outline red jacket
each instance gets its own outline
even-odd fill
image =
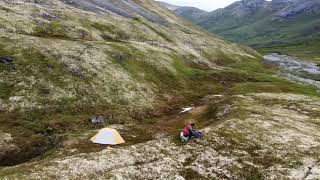
[[[183,136],[187,137],[188,136],[189,136],[191,132],[190,131],[192,130],[192,126],[190,124],[188,125],[184,128],[182,132],[183,132]]]

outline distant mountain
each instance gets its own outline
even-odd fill
[[[157,3],[166,8],[170,10],[174,11],[179,8],[181,8],[181,6],[178,6],[170,4],[165,2],[159,1],[157,1]]]
[[[159,1],[158,3],[162,6],[170,10],[175,12],[176,14],[185,18],[191,21],[196,22],[200,19],[204,18],[209,15],[209,12],[193,7],[183,6],[178,6],[174,5],[164,2]]]
[[[174,10],[174,12],[178,15],[183,17],[191,21],[195,22],[199,20],[199,19],[206,18],[209,14],[209,12],[193,7],[180,7]]]
[[[318,40],[320,39],[320,0],[274,0],[270,1],[260,0],[243,0],[234,3],[224,8],[216,10],[212,12],[190,17],[190,13],[188,13],[188,8],[179,8],[175,10],[176,14],[184,17],[212,32],[221,36],[228,40],[241,43],[255,47],[263,47],[278,46]]]

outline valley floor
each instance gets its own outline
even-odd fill
[[[76,179],[88,178],[101,179],[213,179],[313,179],[320,178],[320,107],[320,98],[292,94],[254,93],[245,95],[219,96],[209,96],[203,99],[204,105],[189,114],[176,117],[172,121],[168,120],[169,124],[180,123],[175,120],[187,121],[195,118],[196,122],[200,117],[209,117],[199,120],[198,124],[205,126],[202,130],[206,136],[202,139],[196,140],[186,144],[181,144],[173,133],[175,131],[166,130],[151,134],[153,140],[121,147],[109,147],[99,152],[86,153],[71,155],[62,154],[49,158],[12,167],[0,169],[0,178],[7,179],[23,178],[28,179],[44,179],[48,178],[61,179],[71,178]],[[117,129],[125,129],[131,127],[123,125],[117,125]],[[219,103],[218,108],[211,105]],[[209,113],[215,113],[210,118]]]
[[[278,52],[282,54],[288,54],[288,55],[297,57],[302,59],[305,61],[311,62],[319,64],[320,60],[320,53],[319,48],[320,50],[320,45],[319,41],[311,41],[309,42],[292,45],[289,44],[282,46],[266,47],[256,48],[261,54],[265,54],[273,52]]]

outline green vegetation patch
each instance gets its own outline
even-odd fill
[[[234,86],[230,91],[234,94],[238,94],[257,93],[261,93],[265,92],[272,93],[291,93],[308,95],[315,96],[319,96],[319,93],[317,92],[317,88],[309,86],[303,85],[301,85],[287,81],[283,80],[279,80],[278,82],[254,82],[241,83]]]
[[[63,65],[56,60],[52,58],[46,56],[34,49],[17,49],[5,44],[0,44],[0,56],[9,57],[13,59],[12,63],[8,64],[0,64],[0,72],[2,76],[0,95],[0,99],[6,99],[11,96],[13,96],[21,90],[36,91],[38,90],[41,91],[40,96],[49,93],[48,88],[44,87],[39,80],[44,78],[47,82],[51,82],[58,87],[62,87],[66,85],[62,76],[68,74]],[[37,80],[34,86],[32,86],[28,89],[19,89],[18,82],[28,82],[28,77],[35,77]]]
[[[39,25],[34,28],[34,32],[33,35],[41,37],[47,37],[63,39],[71,39],[71,38],[68,34],[68,30],[60,23],[62,22],[57,21],[53,21],[47,24]]]
[[[176,74],[163,67],[158,67],[154,64],[147,60],[151,58],[157,58],[152,56],[148,57],[145,53],[138,49],[131,46],[124,45],[120,44],[113,44],[112,47],[113,48],[112,52],[106,52],[111,55],[113,59],[112,61],[116,64],[118,64],[125,70],[135,79],[141,82],[148,83],[153,83],[157,85],[159,90],[165,90],[170,91],[170,90],[178,88],[180,83],[181,78]],[[181,65],[176,61],[172,64],[182,72],[180,73],[187,73],[188,70],[184,70]],[[149,53],[152,55],[152,52]],[[165,56],[165,54],[162,55]]]
[[[318,90],[316,87],[300,84],[286,80],[277,76],[276,75],[277,70],[263,65],[261,61],[258,61],[254,59],[249,59],[246,61],[242,61],[227,65],[233,69],[230,69],[213,73],[216,81],[222,82],[227,88],[229,94],[238,94],[257,93],[261,93],[265,92],[270,93],[292,93],[308,95],[315,96],[319,96]]]
[[[151,50],[147,50],[150,56],[146,56],[146,52],[140,50],[131,46],[120,44],[112,44],[113,50],[105,52],[112,57],[112,62],[119,65],[131,75],[137,81],[144,83],[156,85],[155,91],[163,93],[175,94],[178,93],[180,97],[181,95],[188,99],[197,99],[206,95],[221,92],[223,91],[223,86],[211,80],[213,79],[207,77],[208,73],[200,66],[195,66],[191,60],[185,56],[181,56],[174,54],[159,53]],[[158,65],[149,59],[158,58],[159,60],[166,61],[170,67],[163,66]]]
[[[106,25],[108,24],[97,23],[93,23],[92,22],[91,27],[98,30],[102,33],[102,38],[107,41],[118,42],[126,41],[130,39],[130,35],[129,35],[124,31],[114,25],[110,24]]]
[[[174,40],[170,35],[169,37],[168,32],[166,32],[163,30],[161,29],[163,28],[158,28],[154,27],[154,25],[150,23],[146,22],[142,20],[138,21],[141,23],[157,34],[159,36],[165,40],[171,43],[175,42],[174,41]]]
[[[0,99],[4,99],[6,100],[10,97],[12,90],[12,84],[11,84],[7,82],[0,82],[0,88],[1,86],[0,91]]]

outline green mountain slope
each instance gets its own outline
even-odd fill
[[[293,1],[287,1],[282,4],[277,4],[278,1],[275,0],[271,2],[254,0],[252,1],[246,1],[238,2],[222,10],[224,12],[214,12],[209,16],[200,21],[198,24],[230,40],[247,44],[256,47],[270,45],[280,45],[306,41],[312,39],[314,40],[319,38],[319,28],[320,6],[319,2],[314,0],[302,1],[297,0]],[[244,6],[244,10],[237,10],[238,6]],[[257,2],[256,6],[250,4],[250,2]],[[234,13],[239,11],[238,15]]]
[[[253,47],[257,47],[276,46],[292,44],[308,41],[315,41],[320,39],[320,34],[318,30],[320,22],[319,16],[311,15],[303,15],[296,17],[294,21],[288,21],[276,22],[269,17],[267,18],[262,18],[257,21],[238,27],[227,30],[223,29],[218,29],[210,30],[215,31],[222,36],[229,40],[244,43]]]
[[[312,51],[316,53],[313,49],[315,49],[311,42],[316,42],[320,40],[320,2],[316,0],[275,0],[271,1],[259,0],[245,0],[236,2],[225,8],[214,11],[198,19],[191,18],[180,11],[174,11],[178,14],[192,21],[210,31],[217,34],[230,41],[236,42],[248,45],[255,48],[263,48],[266,50],[267,48],[276,49],[276,47],[283,48],[283,46],[302,46],[306,47],[300,50],[305,51]],[[317,58],[309,56],[313,59]]]

